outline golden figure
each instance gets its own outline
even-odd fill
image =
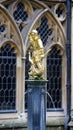
[[[39,36],[37,31],[36,30],[32,30],[30,34],[29,35],[30,46],[29,49],[29,61],[31,64],[31,66],[29,72],[29,78],[32,79],[44,79],[44,58],[49,51],[46,53],[44,53],[44,48],[41,40]]]

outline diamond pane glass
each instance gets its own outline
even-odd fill
[[[48,78],[47,90],[50,95],[50,96],[47,96],[47,108],[53,108],[55,106],[55,108],[61,108],[62,96],[62,89],[61,85],[63,84],[61,84],[62,78],[62,57],[60,53],[60,52],[61,51],[56,49],[58,48],[54,47],[53,48],[49,54],[47,58],[47,80]],[[51,96],[51,98],[49,97]],[[50,99],[52,98],[52,100]],[[54,106],[53,105],[54,103]]]
[[[22,31],[23,27],[22,22],[26,21],[28,17],[28,15],[26,11],[25,12],[25,7],[23,3],[19,2],[17,5],[17,9],[14,11],[13,16],[16,21],[21,21],[19,22],[20,26],[19,24],[19,30]]]
[[[48,23],[48,19],[46,17],[42,17],[41,19],[41,23],[39,27],[37,28],[38,34],[39,34],[41,39],[43,43],[43,45],[45,45],[49,36],[52,34],[52,30],[50,29],[49,28]]]
[[[14,48],[11,48],[10,44],[6,44],[5,46],[0,49],[0,111],[11,110],[15,110],[16,98],[16,56],[14,52]]]
[[[17,21],[21,19],[22,21],[26,21],[28,17],[28,15],[26,11],[24,9],[26,8],[24,6],[21,2],[17,4],[17,9],[18,10],[14,11],[13,15],[15,20],[17,20]]]

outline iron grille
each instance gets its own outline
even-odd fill
[[[13,110],[15,110],[16,100],[16,56],[14,52],[14,48],[11,48],[10,44],[6,44],[5,46],[0,49],[0,111]]]
[[[58,48],[54,47],[53,48],[49,54],[47,58],[47,80],[48,78],[47,90],[50,95],[52,99],[52,101],[49,97],[48,95],[47,98],[47,108],[53,108],[54,107],[53,104],[55,105],[55,108],[61,108],[62,96],[62,89],[61,84],[62,86],[61,82],[62,78],[62,57],[60,53],[60,52],[61,51],[56,49]]]

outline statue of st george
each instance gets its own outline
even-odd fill
[[[37,30],[32,30],[29,35],[30,46],[29,49],[29,61],[31,64],[29,72],[29,78],[32,79],[44,79],[44,70],[45,72],[44,67],[45,69],[44,64],[44,58],[47,54],[51,49],[50,50],[49,49],[47,53],[44,52],[44,49],[43,44],[38,34]]]

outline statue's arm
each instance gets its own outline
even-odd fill
[[[32,61],[30,50],[29,53],[29,61],[32,65],[33,63],[33,59]]]

